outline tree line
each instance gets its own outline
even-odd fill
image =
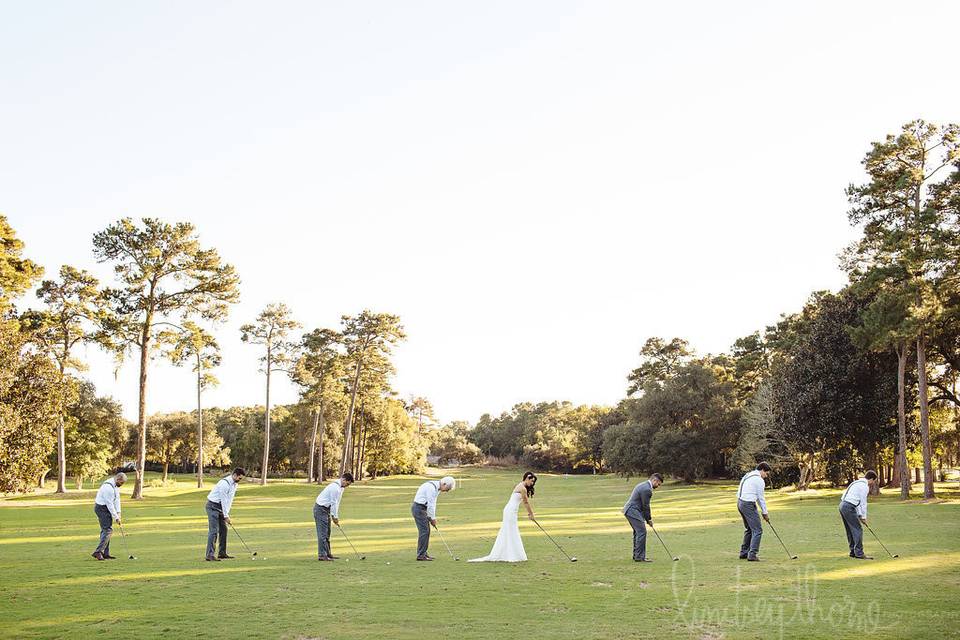
[[[641,349],[639,366],[629,373],[626,397],[613,408],[574,407],[568,403],[521,404],[496,419],[484,416],[466,436],[488,456],[508,456],[555,470],[604,469],[630,474],[664,471],[688,480],[738,473],[765,459],[780,467],[779,479],[805,487],[815,480],[843,483],[864,467],[876,468],[885,484],[898,487],[906,500],[913,482],[923,483],[923,497],[934,498],[934,480],[946,465],[960,464],[960,401],[957,390],[960,350],[960,125],[937,126],[917,119],[872,145],[863,159],[867,181],[847,187],[849,220],[861,233],[840,257],[850,281],[840,292],[815,292],[800,312],[782,316],[777,323],[735,341],[728,353],[698,355],[685,339],[649,338]]]
[[[112,265],[115,281],[104,286],[89,272],[65,264],[54,279],[42,280],[43,269],[24,255],[24,247],[5,217],[0,220],[0,491],[23,491],[43,481],[51,468],[57,471],[57,492],[65,491],[68,472],[79,484],[129,460],[136,474],[133,497],[141,498],[148,463],[162,468],[164,481],[171,465],[196,472],[198,487],[203,485],[204,467],[240,464],[258,473],[263,484],[269,475],[306,470],[307,481],[323,480],[328,473],[350,471],[357,477],[421,471],[430,441],[423,429],[424,398],[402,402],[391,388],[392,348],[406,337],[398,316],[365,310],[356,316],[343,315],[337,328],[316,328],[297,334],[301,327],[286,304],[268,304],[254,321],[241,327],[239,339],[260,349],[264,389],[264,406],[221,409],[203,407],[203,391],[218,383],[214,373],[222,358],[212,330],[226,319],[231,305],[239,301],[239,275],[213,248],[202,246],[193,225],[150,219],[121,219],[92,237],[95,260]],[[138,421],[127,425],[115,400],[98,396],[93,385],[81,377],[86,365],[79,357],[80,345],[97,345],[115,356],[118,365],[133,358],[138,369]],[[146,400],[152,361],[158,356],[189,369],[195,380],[196,402],[194,411],[150,416]],[[289,376],[301,395],[296,405],[274,407],[271,403],[271,382],[276,375]],[[40,281],[36,294],[43,307],[19,311],[15,301]]]
[[[271,304],[241,329],[239,339],[260,350],[265,397],[263,407],[203,408],[203,391],[214,384],[221,353],[213,332],[239,297],[239,276],[212,248],[202,246],[192,224],[122,219],[93,236],[93,257],[113,267],[114,282],[104,286],[87,271],[64,265],[55,279],[41,281],[43,268],[23,255],[24,247],[5,218],[0,217],[0,491],[23,491],[56,468],[58,491],[64,491],[67,472],[81,481],[130,458],[137,473],[133,497],[140,497],[147,463],[163,469],[192,467],[201,486],[205,465],[242,464],[260,475],[303,473],[309,482],[349,470],[357,477],[420,471],[429,452],[440,462],[510,461],[540,469],[635,474],[658,470],[689,480],[740,472],[763,458],[780,468],[779,478],[805,487],[817,479],[843,483],[862,467],[876,468],[885,484],[897,486],[906,499],[913,483],[923,483],[923,496],[934,498],[934,480],[944,467],[960,463],[958,375],[960,364],[960,125],[937,126],[917,119],[871,145],[863,160],[867,181],[847,187],[849,221],[860,236],[840,256],[849,283],[838,292],[814,292],[801,310],[734,342],[726,354],[698,354],[685,339],[650,337],[641,349],[639,365],[628,374],[626,395],[615,407],[577,406],[567,402],[521,403],[497,417],[483,415],[474,426],[458,421],[437,429],[429,401],[419,397],[403,403],[390,387],[392,349],[406,337],[398,316],[368,311],[342,318],[339,327],[303,329],[285,304]],[[123,362],[135,357],[138,367],[138,421],[126,426],[117,404],[84,381],[77,346],[96,344]],[[156,355],[190,369],[196,385],[196,404],[192,412],[150,416],[146,401],[151,363]],[[273,407],[270,387],[276,376],[287,376],[301,391],[297,404]],[[14,302],[39,282],[40,309],[19,311]]]

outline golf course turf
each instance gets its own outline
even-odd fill
[[[92,502],[98,482],[62,497],[49,493],[0,499],[0,638],[393,638],[609,638],[646,637],[737,638],[956,637],[960,632],[960,496],[956,482],[937,484],[940,501],[901,503],[892,489],[869,503],[870,524],[897,559],[891,559],[865,530],[864,546],[875,561],[851,560],[837,509],[839,490],[821,490],[802,493],[767,490],[771,520],[796,561],[790,559],[768,527],[764,532],[760,564],[737,560],[742,528],[735,504],[736,482],[667,483],[653,494],[653,523],[678,561],[673,563],[651,531],[647,540],[650,565],[630,561],[631,529],[619,511],[637,478],[540,474],[533,505],[539,522],[577,562],[573,564],[521,513],[520,526],[529,562],[516,564],[464,562],[487,553],[498,530],[502,508],[522,470],[464,469],[448,471],[462,481],[457,490],[438,498],[438,521],[452,550],[463,561],[453,562],[435,533],[429,549],[436,562],[415,562],[416,529],[410,514],[411,499],[423,477],[388,477],[354,484],[345,491],[341,505],[341,526],[366,560],[360,562],[335,526],[330,539],[338,562],[318,563],[312,507],[319,489],[300,480],[273,481],[265,487],[248,481],[239,488],[231,514],[236,528],[259,557],[254,562],[231,530],[228,551],[237,558],[217,563],[203,562],[207,523],[203,505],[214,478],[198,490],[192,477],[178,475],[170,486],[147,489],[144,501],[129,500],[132,482],[122,488],[124,526],[133,560],[129,560],[117,528],[110,548],[118,560],[99,562],[90,557],[99,533]]]

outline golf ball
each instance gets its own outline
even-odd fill
[[[389,561],[385,564],[390,565],[391,563]]]
[[[346,562],[349,562],[349,559],[345,559]]]

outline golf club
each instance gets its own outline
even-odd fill
[[[122,524],[118,522],[118,525],[121,531],[121,537],[124,543],[125,549],[128,554],[128,559],[134,560],[138,559],[134,555],[130,554],[128,545],[124,530]]]
[[[889,554],[891,558],[899,558],[899,554],[892,554],[885,546],[876,534],[868,524],[865,521],[864,524],[884,550]]]
[[[664,542],[662,538],[652,524],[650,524],[650,528],[651,527],[663,546],[665,550],[672,559],[674,561],[678,561],[679,557],[672,554],[667,547]]]
[[[460,558],[455,556],[449,546],[446,542],[444,537],[442,533],[436,525],[434,525],[435,530],[437,531],[440,536],[443,543],[451,557],[456,561],[460,561]]]
[[[773,532],[780,542],[788,556],[793,560],[799,559],[797,555],[792,555],[789,551],[785,545],[774,527],[769,520],[767,522]]]
[[[365,555],[361,555],[351,541],[342,528],[338,523],[337,526],[341,533],[350,545],[354,552],[360,560],[365,560]]]
[[[537,520],[533,520],[534,522],[540,529],[571,562],[577,562],[577,557],[571,557],[546,531],[540,524]]]
[[[251,558],[256,561],[257,557],[257,552],[250,549],[234,526],[230,522],[230,525],[234,532],[240,540],[243,546],[244,546],[248,553],[251,553]]]

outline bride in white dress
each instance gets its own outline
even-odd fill
[[[525,472],[522,481],[515,486],[510,498],[503,509],[503,519],[499,533],[489,555],[467,561],[472,562],[518,562],[527,560],[519,530],[518,521],[518,514],[520,503],[524,504],[530,520],[536,519],[529,500],[534,494],[534,488],[537,478],[532,472]]]

